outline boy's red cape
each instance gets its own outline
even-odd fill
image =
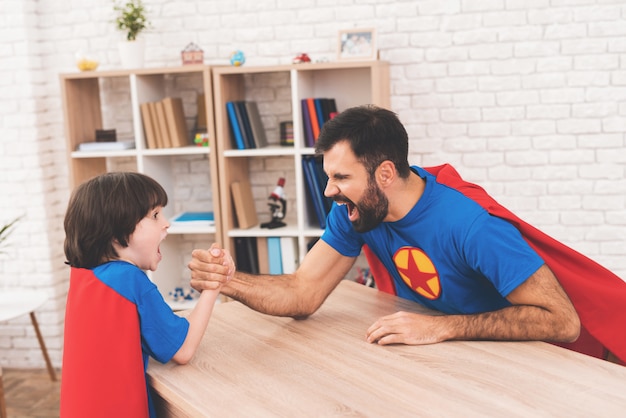
[[[621,363],[626,365],[626,282],[605,268],[581,254],[554,239],[523,221],[511,212],[499,204],[479,186],[464,181],[452,166],[446,164],[436,167],[423,168],[435,176],[438,182],[457,190],[480,205],[492,215],[506,220],[518,228],[529,245],[540,255],[556,276],[571,300],[581,320],[581,334],[577,342],[559,345],[581,353],[605,359],[608,350],[620,359]],[[396,294],[393,281],[383,265],[369,248],[365,245],[364,250],[378,289],[392,294]]]

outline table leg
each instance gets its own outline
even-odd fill
[[[54,369],[52,365],[42,336],[36,319],[35,312],[30,312],[31,321],[34,327],[45,361],[47,366],[48,372],[52,381],[56,381],[56,374]]]
[[[2,376],[2,370],[0,367],[0,418],[7,418],[6,406],[4,392]]]

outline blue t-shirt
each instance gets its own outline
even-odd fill
[[[355,231],[348,217],[346,206],[334,205],[327,219],[327,227],[321,238],[341,254],[350,257],[358,256],[363,245],[367,244],[386,267],[393,279],[398,296],[418,302],[428,307],[450,314],[468,314],[498,310],[511,304],[504,298],[541,267],[544,263],[537,253],[529,246],[515,227],[506,221],[491,215],[478,204],[453,188],[438,183],[433,175],[418,167],[411,167],[425,182],[425,190],[418,202],[405,217],[395,222],[384,222],[369,232],[359,233]]]
[[[150,356],[162,363],[168,362],[183,344],[188,332],[189,324],[187,319],[176,315],[165,301],[154,283],[146,276],[145,272],[133,265],[124,261],[112,261],[96,267],[92,270],[97,278],[127,300],[135,304],[139,318],[143,364],[145,374]],[[150,416],[155,417],[150,391],[146,387],[148,394]]]

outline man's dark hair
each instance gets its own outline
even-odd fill
[[[392,161],[401,178],[407,178],[410,174],[410,168],[408,162],[408,136],[404,127],[394,112],[372,105],[365,105],[346,109],[324,124],[315,147],[316,153],[321,154],[329,150],[340,141],[347,141],[356,157],[365,167],[369,174],[373,175],[378,166],[385,160]]]
[[[158,182],[143,174],[128,172],[114,172],[98,176],[78,186],[71,196],[64,221],[65,235],[64,249],[68,264],[74,267],[93,268],[107,261],[119,257],[113,246],[114,240],[124,247],[128,246],[128,240],[138,223],[153,209],[158,206],[166,206],[168,199],[166,192]]]

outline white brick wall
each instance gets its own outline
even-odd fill
[[[410,135],[411,163],[427,165],[451,162],[469,180],[478,182],[504,204],[530,222],[626,278],[626,100],[626,4],[621,0],[462,0],[386,1],[382,0],[302,1],[274,0],[146,0],[154,27],[146,36],[148,66],[179,65],[179,52],[190,40],[203,47],[207,63],[224,64],[234,48],[245,51],[248,65],[287,63],[299,52],[307,52],[314,59],[335,59],[337,30],[353,27],[377,27],[380,57],[391,62],[392,108],[399,113]],[[0,286],[20,284],[47,290],[51,300],[37,313],[54,363],[61,365],[62,325],[67,278],[62,249],[62,219],[69,194],[58,73],[73,71],[73,55],[80,49],[97,54],[103,70],[120,66],[110,0],[3,0],[0,4],[0,195],[0,223],[25,214],[5,254],[0,255]],[[6,367],[43,367],[27,317],[0,325],[0,364]],[[259,176],[255,196],[266,196],[281,168],[270,161],[257,169],[279,171]]]

